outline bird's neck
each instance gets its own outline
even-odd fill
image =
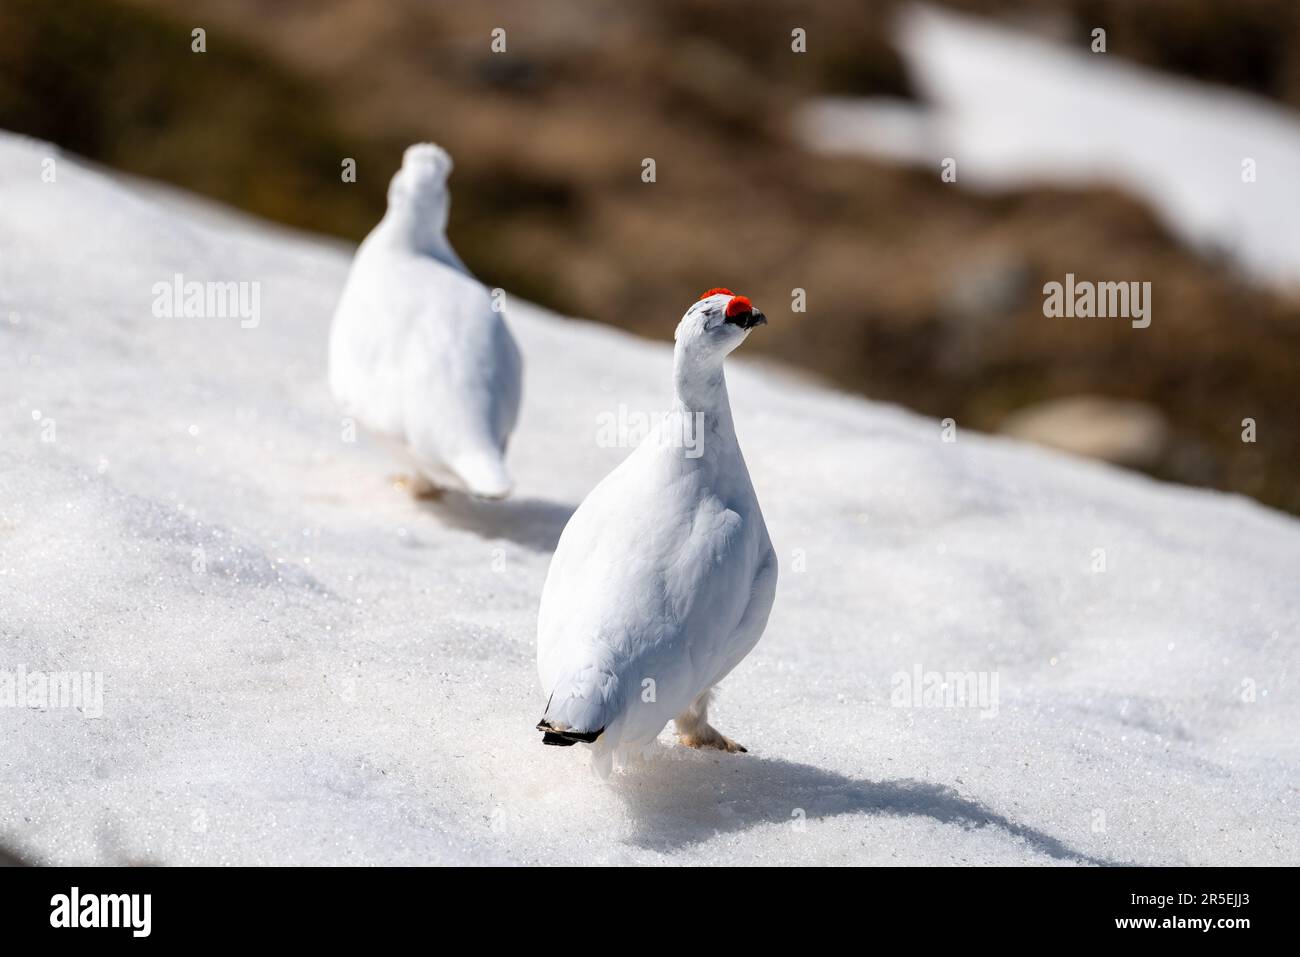
[[[451,246],[443,229],[418,207],[404,206],[395,208],[390,207],[381,221],[379,228],[388,241],[431,257],[460,270],[465,271],[463,264]]]
[[[702,424],[706,430],[726,436],[735,436],[722,360],[711,357],[703,361],[691,358],[680,348],[675,354],[674,363],[675,411],[691,421]]]

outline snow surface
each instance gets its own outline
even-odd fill
[[[917,4],[899,19],[898,44],[928,105],[924,110],[896,100],[835,98],[816,101],[802,112],[799,127],[811,146],[830,152],[865,152],[922,163],[938,175],[942,158],[955,158],[959,183],[982,188],[1005,188],[1033,181],[1080,184],[1095,180],[1113,181],[1148,200],[1178,234],[1202,250],[1228,253],[1254,275],[1288,287],[1300,284],[1300,118],[1296,112],[1247,94],[1134,66],[1115,56],[1049,42],[979,19]],[[1243,163],[1254,160],[1256,181],[1242,182]]]
[[[526,358],[525,404],[510,458],[519,496],[504,503],[418,503],[391,487],[389,454],[365,437],[349,444],[324,382],[327,325],[349,261],[338,246],[264,227],[199,217],[131,191],[67,156],[57,159],[57,183],[40,181],[48,145],[0,134],[0,669],[102,671],[104,716],[93,720],[72,709],[0,707],[0,845],[31,860],[58,863],[880,863],[884,864],[1299,863],[1296,665],[1300,523],[1244,499],[1159,484],[1118,470],[966,431],[944,444],[938,422],[801,383],[771,368],[733,362],[730,383],[738,431],[783,569],[767,635],[725,684],[713,716],[749,754],[698,753],[669,744],[649,762],[602,782],[590,773],[585,748],[544,748],[533,728],[543,705],[533,662],[537,603],[551,550],[572,508],[627,451],[599,441],[602,414],[660,409],[669,401],[671,315],[655,343],[513,302],[510,317]],[[232,318],[155,319],[152,286],[179,273],[192,280],[260,281],[263,317],[255,329]],[[998,710],[890,706],[893,674],[924,670],[998,672]],[[1095,548],[1105,548],[1106,572],[1093,572]]]

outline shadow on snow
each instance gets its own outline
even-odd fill
[[[860,780],[805,764],[751,755],[685,755],[651,761],[654,767],[636,768],[614,780],[614,785],[628,803],[636,824],[630,843],[662,852],[764,824],[792,824],[795,809],[802,809],[808,821],[844,814],[863,814],[926,818],[971,830],[992,826],[1019,840],[1034,851],[1060,861],[1109,867],[1119,862],[1093,857],[1046,833],[1016,822],[947,786],[909,779],[886,781]]]

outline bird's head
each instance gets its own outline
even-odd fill
[[[445,232],[450,206],[447,181],[453,167],[452,159],[445,150],[433,143],[419,143],[406,148],[401,167],[391,180],[388,192],[389,211],[408,212],[418,219],[426,230]]]
[[[745,296],[736,295],[726,288],[714,288],[707,291],[687,311],[678,325],[675,335],[678,351],[702,361],[715,359],[719,362],[742,342],[754,327],[766,324],[766,318]]]

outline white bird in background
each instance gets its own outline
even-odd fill
[[[653,742],[671,718],[683,745],[734,751],[746,750],[708,724],[707,712],[711,691],[753,648],[764,631],[776,592],[777,561],[735,433],[723,370],[724,358],[766,319],[744,296],[713,288],[688,310],[677,327],[674,363],[675,404],[651,434],[587,496],[562,533],[544,586],[539,613],[538,667],[547,706],[539,725],[544,743],[565,746],[580,742],[593,744],[593,766],[602,777]]]
[[[359,247],[334,317],[330,340],[330,386],[339,404],[366,427],[399,441],[417,470],[411,487],[418,496],[433,495],[446,488],[461,488],[481,498],[503,498],[513,487],[503,457],[520,408],[522,364],[519,351],[489,291],[471,275],[451,247],[445,235],[450,203],[447,182],[453,163],[443,148],[427,143],[410,146],[388,189],[388,211]]]

